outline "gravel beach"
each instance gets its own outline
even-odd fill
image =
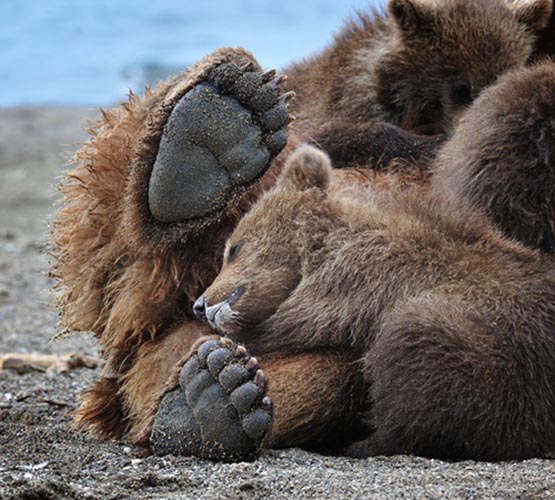
[[[71,429],[71,413],[75,409],[80,393],[97,374],[99,367],[66,370],[0,370],[0,499],[195,498],[348,498],[395,499],[399,498],[452,499],[555,499],[555,460],[538,460],[493,464],[472,462],[451,463],[406,456],[360,460],[323,456],[296,449],[267,451],[254,463],[220,464],[190,458],[142,456],[141,450],[119,442],[101,442]],[[0,108],[0,355],[7,353],[78,354],[93,357],[98,356],[94,342],[83,334],[52,343],[57,315],[50,305],[47,246],[47,221],[55,200],[55,186],[72,149],[85,138],[83,131],[87,121],[95,117],[97,111],[78,108]]]

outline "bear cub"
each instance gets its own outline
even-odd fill
[[[347,186],[341,181],[341,172],[333,171],[326,155],[307,145],[292,156],[277,183],[240,222],[227,244],[222,271],[200,299],[207,321],[222,334],[246,343],[254,355],[270,351],[304,352],[327,347],[349,347],[364,360],[364,378],[368,383],[371,408],[368,414],[373,430],[367,439],[353,446],[351,452],[358,455],[411,453],[440,458],[503,460],[544,456],[555,449],[555,423],[552,410],[555,405],[555,275],[551,260],[502,236],[481,213],[420,186],[396,186],[392,177],[386,190],[377,181]]]
[[[535,0],[524,2],[514,2],[506,0],[443,0],[439,2],[420,0],[389,0],[385,15],[375,12],[359,13],[357,18],[347,23],[324,51],[284,69],[288,79],[286,86],[298,95],[291,105],[291,113],[296,116],[299,130],[307,138],[320,135],[328,127],[336,131],[340,125],[358,127],[367,124],[371,134],[376,121],[386,122],[419,134],[445,134],[451,131],[462,113],[481,91],[509,70],[524,66],[532,55],[536,40],[548,23],[552,10],[552,0]]]

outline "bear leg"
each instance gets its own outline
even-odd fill
[[[275,157],[286,145],[287,99],[279,90],[280,79],[271,72],[263,73],[250,54],[240,49],[221,49],[177,76],[146,92],[142,100],[133,95],[122,107],[102,112],[102,120],[90,129],[91,139],[76,153],[74,169],[67,173],[61,185],[62,203],[53,220],[52,244],[55,261],[52,272],[60,290],[58,301],[61,311],[60,326],[68,330],[93,331],[107,353],[142,344],[145,331],[151,339],[175,317],[175,310],[183,311],[184,296],[192,302],[217,274],[225,241],[239,218],[275,180],[287,152]],[[130,352],[121,352],[108,367],[114,369]],[[184,311],[192,318],[190,307]]]
[[[53,220],[52,246],[55,260],[52,272],[59,288],[60,326],[65,330],[92,331],[98,339],[106,360],[106,372],[114,382],[89,393],[79,412],[79,423],[92,425],[105,436],[114,435],[109,418],[117,410],[122,412],[119,434],[126,432],[128,417],[135,418],[142,408],[127,388],[145,386],[141,377],[132,373],[142,346],[156,341],[193,318],[191,303],[218,273],[225,242],[237,222],[263,192],[272,186],[290,149],[295,148],[295,138],[290,136],[286,143],[287,101],[291,94],[283,96],[279,89],[282,80],[270,72],[264,73],[250,54],[242,49],[220,49],[178,75],[147,91],[142,99],[133,95],[121,107],[103,111],[101,119],[90,128],[91,139],[76,153],[74,168],[65,177],[60,188],[63,201]],[[196,337],[196,328],[188,325],[187,337]],[[114,398],[104,397],[107,392],[114,393]],[[220,183],[227,175],[228,185]]]
[[[373,121],[358,123],[337,121],[322,128],[312,134],[311,140],[329,155],[335,168],[369,168],[375,170],[427,170],[441,146],[446,140],[446,136],[442,135],[427,136],[409,132],[387,122]]]
[[[368,352],[366,360],[366,379],[370,384],[371,407],[370,412],[374,432],[364,441],[355,444],[347,450],[347,456],[363,456],[412,454],[441,459],[466,459],[491,461],[523,459],[546,456],[555,449],[552,388],[549,375],[551,367],[535,370],[545,359],[547,346],[541,344],[543,332],[537,332],[539,344],[531,343],[529,334],[506,330],[505,324],[491,322],[491,309],[477,307],[476,293],[471,299],[443,292],[415,299],[391,312]]]

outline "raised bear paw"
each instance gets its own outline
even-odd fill
[[[271,428],[273,411],[271,401],[266,395],[267,383],[256,359],[250,356],[245,348],[226,338],[204,342],[185,364],[181,370],[179,384],[164,395],[156,416],[151,437],[151,449],[158,455],[168,454],[194,456],[219,461],[241,461],[254,459],[260,449],[262,441]]]
[[[280,94],[279,86],[284,77],[276,77],[274,70],[261,74],[253,69],[254,65],[250,64],[240,67],[230,62],[215,65],[205,80],[198,83],[181,98],[172,110],[164,129],[150,179],[148,196],[150,212],[155,219],[165,223],[189,221],[212,215],[229,207],[237,197],[266,172],[272,160],[284,147],[287,141],[286,127],[289,117],[286,104],[293,93]]]

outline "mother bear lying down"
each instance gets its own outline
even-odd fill
[[[288,349],[298,352],[347,347],[364,360],[363,372],[372,404],[367,416],[371,425],[367,438],[351,446],[347,452],[358,455],[412,453],[441,457],[495,460],[543,456],[555,449],[555,270],[550,259],[504,238],[483,215],[458,200],[413,184],[408,187],[390,177],[387,190],[379,181],[341,187],[343,173],[332,170],[327,155],[306,145],[291,157],[274,189],[267,193],[241,221],[227,243],[222,271],[195,305],[195,310],[223,335],[247,341],[252,354]],[[207,412],[215,439],[215,456],[221,456],[228,424],[216,425],[217,408],[204,406],[201,392],[223,390],[243,418],[243,431],[258,439],[268,426],[270,412],[260,371],[243,384],[257,362],[229,340],[206,342],[181,371],[180,385],[166,393],[154,427],[153,440],[155,451],[212,455],[204,436],[204,450],[196,450],[187,417],[175,415],[176,398],[182,397],[199,422]],[[174,412],[164,412],[165,403]],[[244,359],[233,364],[233,357]]]
[[[193,316],[192,303],[216,276],[226,240],[238,220],[272,184],[307,124],[301,109],[309,110],[305,118],[315,117],[310,99],[298,99],[294,111],[299,118],[288,130],[287,148],[272,161],[284,142],[287,117],[283,80],[263,71],[245,51],[224,49],[204,59],[185,73],[117,109],[104,112],[102,121],[94,126],[91,140],[77,153],[77,165],[62,184],[64,202],[53,223],[56,262],[53,271],[60,288],[61,324],[65,329],[92,330],[99,341],[107,364],[86,395],[77,414],[77,422],[102,436],[146,444],[151,433],[154,414],[158,414],[154,448],[163,453],[173,443],[182,452],[222,458],[244,458],[261,446],[343,445],[368,432],[356,417],[365,406],[365,391],[356,363],[364,352],[348,343],[342,348],[316,349],[290,354],[278,350],[258,357],[267,377],[245,350],[227,343],[204,345],[181,374],[186,391],[170,391],[159,410],[156,396],[197,339],[211,331]],[[535,73],[507,80],[496,99],[484,97],[465,133],[456,132],[445,148],[453,174],[444,176],[445,190],[466,191],[458,194],[484,208],[498,228],[528,246],[553,251],[553,181],[550,177],[553,103],[551,78],[546,92]],[[256,155],[269,148],[270,153],[254,172],[247,168],[247,186],[240,183],[242,170],[231,175],[226,205],[223,200],[205,153],[222,144]],[[151,211],[153,201],[188,205],[188,196],[161,196],[181,185],[190,194],[213,202],[208,215],[200,218],[197,206],[173,223]],[[482,51],[478,60],[487,62],[481,71],[472,70],[477,61],[455,44],[463,73],[477,74],[481,83],[487,75],[500,75]],[[532,49],[533,33],[527,29],[525,38],[504,38],[518,52],[522,65]],[[488,36],[463,37],[466,41],[491,39],[500,26],[479,15],[482,24],[468,23],[458,18],[465,27],[483,27]],[[333,157],[335,166],[343,166],[345,159],[319,135],[315,137]],[[524,18],[541,20],[551,3],[544,0]],[[354,151],[350,134],[331,136],[349,154]],[[269,426],[270,407],[264,399],[266,378],[275,407],[273,424]],[[299,72],[310,81],[321,81],[309,72]],[[499,49],[497,44],[479,43],[479,48]],[[303,86],[293,77],[290,87],[298,91]],[[211,452],[210,442],[220,444],[222,452]],[[196,147],[199,132],[204,140],[200,153]],[[252,91],[265,99],[248,101]],[[377,146],[364,132],[366,146]],[[455,8],[465,2],[438,3]],[[222,385],[209,383],[215,373]],[[202,301],[196,307],[198,314],[204,313]],[[540,42],[540,53],[551,50]],[[484,175],[473,167],[487,167]],[[228,146],[217,154],[230,154]],[[192,419],[188,404],[196,411]],[[231,258],[239,247],[230,248]]]

